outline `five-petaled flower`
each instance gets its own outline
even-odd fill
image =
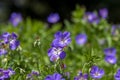
[[[91,70],[90,71],[90,76],[95,79],[99,79],[103,77],[104,73],[104,70],[99,68],[98,66],[92,66]]]
[[[64,33],[63,33],[59,31],[55,33],[57,34],[54,35],[55,38],[52,43],[52,47],[60,47],[64,48],[65,47],[69,44],[70,44],[71,40],[70,36],[70,32],[65,31]]]
[[[50,61],[55,61],[59,59],[60,57],[60,59],[64,59],[66,55],[66,54],[63,50],[63,48],[57,47],[53,47],[49,49],[48,52],[48,56],[50,57]]]

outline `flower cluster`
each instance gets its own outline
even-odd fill
[[[20,44],[18,40],[17,39],[17,35],[15,33],[11,33],[11,34],[7,32],[3,33],[0,37],[0,55],[2,55],[6,54],[8,49],[13,50],[15,50]]]
[[[50,61],[55,61],[59,59],[60,57],[60,59],[64,59],[66,55],[67,54],[63,51],[64,47],[66,47],[69,43],[70,45],[71,40],[70,36],[70,32],[65,31],[64,33],[63,33],[59,31],[60,32],[56,32],[55,36],[54,34],[54,39],[51,45],[53,47],[49,49],[48,52],[48,56],[50,57]]]
[[[64,79],[63,79],[61,74],[57,73],[52,74],[54,75],[47,75],[45,79],[46,80],[66,80]]]
[[[15,28],[22,20],[22,15],[19,13],[15,13],[15,12],[11,14],[10,21]]]
[[[1,68],[0,71],[0,80],[4,80],[8,79],[13,75],[15,74],[15,71],[14,71],[10,68],[6,70],[5,70]]]
[[[29,80],[34,80],[35,75],[36,76],[39,76],[40,75],[39,72],[35,71],[32,71],[31,73],[27,75],[26,79]]]
[[[92,12],[86,12],[86,13],[83,18],[83,20],[88,21],[86,22],[98,24],[100,21],[100,19],[98,15],[96,14],[98,13]],[[105,8],[103,8],[99,10],[99,15],[104,19],[106,19],[108,15],[108,10]]]
[[[116,49],[112,47],[110,48],[108,48],[104,49],[105,59],[105,61],[111,64],[115,64],[117,60],[116,55]]]
[[[88,80],[88,74],[84,74],[80,71],[78,75],[79,76],[74,77],[74,80]]]

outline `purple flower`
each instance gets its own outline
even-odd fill
[[[108,12],[107,8],[103,8],[99,10],[99,13],[102,18],[107,18],[108,16]]]
[[[117,60],[116,57],[117,56],[105,56],[105,60],[106,62],[111,64],[115,64]]]
[[[90,76],[93,78],[98,79],[102,78],[102,77],[104,74],[104,70],[99,68],[98,66],[92,66],[91,70],[90,71]]]
[[[59,16],[60,15],[56,13],[52,13],[48,16],[47,21],[50,23],[54,23],[58,22],[60,18]]]
[[[59,47],[55,48],[57,47],[53,47],[49,49],[48,52],[48,56],[50,57],[50,61],[55,61],[59,59],[60,57],[60,59],[64,59],[66,55],[66,54],[63,50],[63,49]]]
[[[11,35],[9,34],[11,33],[6,32],[2,34],[0,38],[2,40],[6,43],[8,43]]]
[[[75,77],[74,80],[88,80],[88,74],[82,74],[82,72],[80,71],[78,76]]]
[[[9,47],[11,50],[15,50],[20,44],[18,40],[11,40],[9,44]]]
[[[5,55],[7,52],[8,51],[4,49],[0,49],[0,56],[3,55]]]
[[[52,47],[60,47],[64,48],[65,47],[69,44],[70,44],[71,40],[70,36],[70,32],[65,31],[64,33],[63,33],[59,31],[55,33],[57,34],[54,35],[55,38],[52,43]]]
[[[76,43],[79,45],[84,45],[87,41],[87,35],[85,34],[78,34],[76,37]]]
[[[36,76],[39,76],[40,75],[39,72],[35,71],[32,71],[31,73],[27,75],[26,79],[29,80],[27,79],[34,80],[35,75]]]
[[[93,12],[86,12],[85,16],[83,18],[84,20],[89,22],[90,23],[94,23],[98,24],[99,23],[99,19],[97,14]]]
[[[120,80],[120,70],[119,68],[114,76],[115,80]]]
[[[15,74],[15,71],[11,68],[9,68],[6,70],[10,73],[7,74],[10,76]]]
[[[62,75],[58,73],[54,73],[53,75],[47,75],[45,79],[46,80],[62,80]]]
[[[0,37],[0,55],[3,55],[7,53],[7,49],[15,50],[20,44],[20,43],[17,39],[17,35],[14,33],[11,34],[7,32],[3,33]]]
[[[22,17],[20,13],[16,13],[14,12],[11,14],[10,21],[15,28],[22,20]]]
[[[115,56],[116,52],[116,49],[113,47],[109,48],[104,49],[104,54],[107,56]]]
[[[15,74],[15,72],[10,68],[7,70],[0,69],[0,80],[4,80],[7,79],[11,77],[11,75]]]

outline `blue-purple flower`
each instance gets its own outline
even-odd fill
[[[0,80],[3,80],[8,79],[14,74],[16,73],[11,69],[11,68],[7,70],[5,70],[1,68],[0,71]]]
[[[29,80],[34,80],[34,78],[40,75],[38,71],[32,71],[31,73],[27,75],[26,79]]]
[[[78,34],[75,39],[76,39],[76,43],[79,45],[84,45],[87,41],[87,35],[82,33],[83,34]]]
[[[14,13],[11,14],[10,21],[15,28],[22,20],[22,15],[19,13],[12,12]]]
[[[74,77],[74,80],[88,80],[88,74],[84,74],[80,71],[78,75],[79,76]]]
[[[99,10],[99,13],[102,18],[107,18],[108,16],[108,9],[107,8],[103,8]]]
[[[93,23],[98,24],[100,20],[99,19],[98,15],[96,13],[92,12],[86,12],[84,17],[83,18],[84,20],[90,23]]]
[[[105,56],[105,60],[106,62],[111,64],[115,64],[117,60],[116,56]]]
[[[58,22],[60,18],[58,13],[52,13],[48,16],[47,21],[50,23],[54,23]]]
[[[115,80],[120,80],[120,70],[119,68],[114,76]]]
[[[104,73],[104,70],[99,68],[98,66],[92,66],[91,70],[90,71],[90,76],[95,79],[99,79],[103,77]]]
[[[47,75],[45,79],[46,80],[63,80],[62,75],[58,73],[54,73],[53,75]]]
[[[105,48],[104,50],[104,54],[107,56],[115,56],[116,54],[116,49],[113,47],[109,47],[111,48]]]
[[[66,54],[63,50],[63,48],[57,47],[53,47],[49,49],[48,52],[48,56],[50,57],[50,61],[57,61],[60,57],[60,59],[64,59],[66,55]]]
[[[0,55],[3,55],[7,53],[7,49],[15,50],[20,44],[18,40],[17,39],[17,35],[14,33],[11,34],[7,32],[3,33],[0,37]]]
[[[64,48],[65,47],[69,44],[70,44],[71,40],[70,36],[70,32],[65,31],[64,33],[63,33],[59,31],[55,33],[57,34],[54,35],[55,38],[52,43],[52,47],[60,47]]]

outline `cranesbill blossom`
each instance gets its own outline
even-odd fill
[[[86,12],[83,18],[83,20],[88,21],[86,22],[98,24],[100,20],[99,19],[98,15],[96,13],[92,12]]]
[[[99,13],[102,18],[107,18],[108,16],[108,9],[107,8],[103,8],[99,10]]]
[[[95,79],[99,79],[103,77],[104,73],[104,70],[99,68],[98,66],[92,66],[91,70],[90,71],[90,76]]]
[[[69,44],[70,44],[71,40],[70,36],[70,32],[68,32],[66,31],[62,33],[62,32],[59,31],[55,33],[57,34],[54,35],[55,38],[52,43],[52,47],[60,47],[64,48],[65,47]]]
[[[48,16],[47,21],[50,23],[55,23],[59,21],[60,19],[59,14],[57,13],[52,13]]]
[[[1,69],[0,70],[0,80],[4,80],[8,79],[14,74],[16,73],[14,72],[11,68],[7,70]]]
[[[111,64],[115,64],[117,60],[116,57],[117,56],[105,56],[105,60],[106,62]]]
[[[120,80],[120,70],[119,68],[114,76],[115,80]]]
[[[76,43],[79,45],[84,45],[87,41],[87,35],[82,33],[83,34],[78,34],[75,39],[76,39]]]
[[[48,56],[50,57],[50,61],[55,61],[59,59],[60,57],[60,59],[64,59],[66,55],[66,54],[63,50],[62,48],[58,47],[53,47],[49,49],[48,52]]]
[[[22,20],[22,15],[19,13],[12,12],[14,13],[11,14],[10,21],[15,28]]]
[[[88,74],[84,74],[80,71],[78,75],[79,76],[74,77],[74,80],[88,80]]]
[[[109,47],[111,48],[105,48],[104,50],[104,54],[108,56],[115,56],[116,52],[116,49],[113,47]]]
[[[64,79],[63,79],[61,74],[57,73],[52,74],[54,75],[47,75],[45,79],[46,80],[66,80]]]

